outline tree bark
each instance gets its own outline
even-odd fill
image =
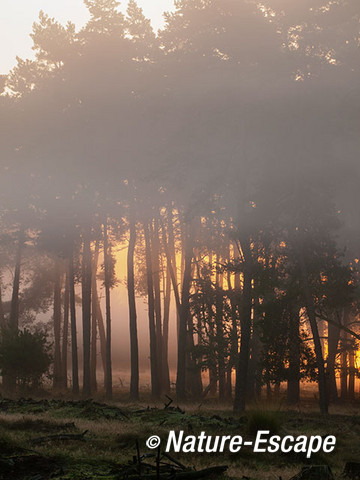
[[[71,342],[72,364],[72,391],[74,395],[78,395],[79,393],[78,363],[77,336],[76,317],[75,285],[74,274],[74,268],[73,253],[69,260],[69,281],[70,311],[71,333]]]
[[[165,393],[170,393],[170,380],[168,358],[168,352],[169,330],[170,311],[171,291],[171,280],[169,268],[167,264],[165,268],[163,273],[164,277],[163,281],[164,287],[164,303],[163,326],[163,350],[162,348],[163,359],[162,363],[163,367],[163,388]]]
[[[301,249],[301,246],[298,250],[300,268],[305,298],[306,308],[312,332],[315,350],[316,360],[318,372],[319,396],[319,400],[320,410],[322,414],[328,414],[328,401],[325,370],[324,361],[320,338],[317,323],[313,298],[310,289],[308,281],[308,275],[306,266]]]
[[[340,337],[340,330],[335,324],[328,322],[328,352],[326,370],[327,382],[327,386],[328,390],[329,400],[334,402],[338,400],[338,396],[336,380],[335,367],[336,357],[338,352],[338,348]]]
[[[346,341],[345,334],[343,334],[343,337],[341,343],[341,348],[342,350],[340,358],[340,397],[342,401],[346,401],[348,397],[347,381],[348,373],[347,356],[346,345]]]
[[[250,351],[251,329],[252,303],[252,263],[249,239],[245,239],[241,244],[244,258],[243,267],[243,304],[241,322],[241,335],[240,350],[236,374],[236,380],[234,406],[234,411],[240,413],[245,411],[246,403],[247,380],[248,374],[249,357]]]
[[[298,313],[293,310],[288,311],[289,319],[289,365],[288,374],[287,397],[288,405],[297,405],[300,401],[300,341],[300,321]]]
[[[61,282],[61,278],[60,263],[59,259],[55,259],[54,286],[54,293],[53,312],[54,334],[54,360],[53,383],[53,388],[56,390],[61,389],[62,385],[62,373],[61,350]]]
[[[209,394],[214,396],[217,394],[218,386],[218,374],[216,362],[212,361],[209,367]],[[212,307],[212,301],[207,300],[207,303],[209,332],[208,337],[209,344],[211,348],[215,347],[215,323],[213,320],[214,315]],[[209,266],[212,272],[213,266],[213,253],[211,250],[209,253]]]
[[[108,230],[108,221],[106,217],[104,224],[104,259],[105,281],[105,292],[106,314],[106,376],[105,383],[106,397],[109,401],[112,397],[112,364],[111,341],[112,343],[111,334],[111,313],[110,290],[111,280],[110,276],[109,253]]]
[[[196,355],[195,346],[195,338],[194,319],[191,313],[189,304],[189,310],[187,330],[187,348],[186,369],[187,373],[186,384],[186,389],[190,392],[193,399],[200,399],[202,396],[203,387],[202,386],[201,369]],[[191,280],[195,278],[195,267],[194,262],[191,262],[190,276]],[[192,255],[194,258],[195,253],[193,248]]]
[[[69,321],[69,272],[68,267],[65,276],[65,280],[64,303],[64,314],[63,331],[62,354],[62,386],[64,390],[67,390],[67,385],[68,355],[68,343]]]
[[[106,372],[106,335],[103,316],[101,308],[100,301],[97,290],[97,288],[93,293],[96,299],[96,314],[97,326],[99,331],[100,347],[100,352],[102,361],[104,380],[104,386],[105,388]]]
[[[0,283],[0,331],[1,333],[1,329],[5,326],[5,319],[3,307],[2,294],[2,288]]]
[[[154,292],[152,267],[151,248],[149,227],[147,223],[144,223],[145,246],[147,278],[148,302],[149,331],[150,337],[150,358],[151,380],[152,397],[157,400],[160,396],[160,386],[158,381],[157,348],[155,320]]]
[[[191,265],[193,254],[193,244],[191,231],[191,227],[189,225],[188,230],[183,237],[185,242],[184,255],[184,269],[182,289],[181,300],[181,308],[179,322],[178,349],[177,375],[176,386],[176,392],[178,400],[184,400],[186,397],[186,356],[187,350],[186,346],[187,342],[187,328],[190,315],[190,306],[189,301],[191,281]]]
[[[177,271],[176,261],[175,242],[174,233],[173,216],[173,212],[172,207],[168,207],[167,232],[167,240],[166,240],[163,226],[162,224],[164,247],[166,244],[168,251],[167,258],[168,272],[170,275],[170,282],[171,280],[171,269],[174,277],[174,283],[177,287],[177,276],[178,278]],[[176,317],[177,327],[176,331],[178,336],[179,326],[179,308],[176,311]]]
[[[261,354],[262,346],[260,335],[259,326],[254,318],[251,323],[252,325],[252,333],[250,341],[250,355],[248,369],[247,392],[247,399],[250,401],[256,401],[259,390],[259,388],[261,392],[261,372],[259,372],[260,367],[259,362],[259,358],[261,358]],[[258,299],[255,299],[253,303],[258,302]]]
[[[216,323],[216,340],[218,363],[218,371],[219,393],[219,400],[222,401],[226,398],[226,387],[225,366],[224,343],[223,318],[223,296],[222,292],[223,288],[223,279],[218,269],[217,268],[216,275],[216,313],[215,317]],[[222,258],[218,255],[218,262],[219,264]]]
[[[176,305],[179,323],[178,330],[178,352],[176,387],[176,391],[178,400],[184,400],[186,397],[186,370],[187,348],[188,338],[187,331],[189,323],[190,313],[190,305],[189,300],[191,281],[191,266],[193,255],[193,244],[191,228],[189,225],[188,229],[189,231],[182,237],[185,242],[184,255],[184,272],[183,276],[181,299],[176,279],[175,270],[176,266],[171,257],[170,251],[165,232],[164,226],[162,223],[163,242],[175,298]]]
[[[82,269],[82,310],[83,332],[83,397],[91,397],[91,379],[90,356],[91,325],[91,262],[90,231],[90,227],[87,227],[84,233],[83,244]]]
[[[127,255],[127,286],[128,294],[129,316],[130,340],[131,369],[130,398],[133,400],[139,400],[139,361],[138,344],[137,321],[135,290],[134,258],[136,242],[136,226],[133,218],[129,218],[129,243]]]
[[[154,297],[155,323],[156,334],[158,379],[160,392],[163,392],[163,367],[162,362],[163,358],[162,319],[161,303],[160,280],[160,254],[158,221],[155,217],[153,228],[150,229],[151,233],[152,259],[152,269],[153,275]]]
[[[348,399],[350,400],[354,400],[355,396],[355,374],[356,370],[355,365],[355,351],[356,350],[352,349],[349,352],[349,374],[348,395]]]
[[[187,353],[186,376],[186,383],[187,389],[191,394],[193,399],[201,399],[203,390],[201,374],[201,369],[198,363],[197,359],[194,355],[195,346],[194,337],[194,329],[193,318],[190,313],[188,320],[187,339]]]
[[[95,249],[93,257],[92,266],[92,294],[91,323],[91,354],[90,358],[91,380],[91,387],[92,391],[97,391],[97,336],[98,314],[98,308],[97,285],[97,273],[99,253],[99,241],[97,240],[95,245]]]
[[[231,325],[231,332],[230,349],[229,360],[227,368],[226,389],[226,397],[231,400],[232,396],[232,370],[236,364],[236,360],[238,355],[238,326],[237,328],[238,320],[236,296],[238,294],[236,290],[232,288],[231,281],[231,275],[229,270],[228,275],[228,294],[230,303],[232,320]],[[229,256],[229,262],[231,259],[229,254]]]
[[[348,358],[349,364],[348,375],[349,379],[348,384],[348,400],[355,400],[355,381],[356,371],[355,364],[356,350],[356,346],[351,338],[349,332],[347,332],[348,348]],[[349,315],[347,325],[348,327],[351,319]]]
[[[231,341],[231,346],[229,363],[227,375],[227,395],[229,399],[232,398],[232,370],[237,367],[237,363],[239,352],[239,336],[238,329],[241,305],[241,288],[240,273],[235,271],[234,278],[234,288],[232,288],[231,281],[231,276],[229,271],[228,275],[229,297],[231,306],[232,318]],[[239,253],[236,244],[233,244],[234,260],[239,261]],[[229,262],[231,259],[231,255],[229,250]]]
[[[14,277],[12,295],[11,303],[10,316],[9,326],[12,331],[16,333],[18,332],[19,324],[19,297],[20,283],[21,265],[22,255],[25,239],[25,233],[23,227],[21,227],[18,234],[18,242],[16,255]]]
[[[343,331],[341,333],[341,345],[340,368],[340,396],[342,401],[346,401],[348,398],[348,336],[347,332]],[[343,311],[343,319],[342,323],[344,327],[347,327],[349,322],[349,308],[345,307]]]

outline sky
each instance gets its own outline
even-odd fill
[[[79,28],[85,24],[88,17],[87,10],[84,5],[82,0],[1,0],[0,35],[0,74],[8,73],[10,69],[14,67],[16,63],[16,55],[25,58],[30,58],[34,55],[31,49],[32,41],[29,35],[32,30],[32,23],[37,20],[40,9],[63,24],[70,20]],[[174,9],[173,0],[138,0],[138,4],[142,7],[146,16],[152,20],[153,25],[156,30],[163,25],[162,13]],[[127,2],[124,0],[122,3],[123,10],[126,6]]]

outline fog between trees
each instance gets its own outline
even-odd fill
[[[164,29],[156,34],[133,0],[124,17],[116,0],[85,0],[91,19],[80,32],[70,23],[64,27],[41,12],[32,32],[36,60],[18,60],[18,66],[2,79],[0,131],[2,150],[0,169],[2,305],[0,311],[3,336],[17,334],[18,329],[37,327],[41,311],[52,319],[47,327],[53,342],[53,391],[69,389],[88,397],[103,386],[96,383],[96,363],[100,361],[104,368],[106,397],[112,398],[111,346],[112,312],[112,298],[117,288],[114,251],[119,243],[128,246],[126,270],[131,348],[131,399],[139,398],[139,358],[136,295],[147,299],[150,345],[151,391],[155,399],[170,389],[167,345],[177,344],[176,395],[179,401],[217,394],[220,400],[233,400],[235,411],[244,411],[247,401],[276,392],[281,382],[287,382],[288,402],[299,403],[301,380],[317,380],[321,412],[327,413],[329,401],[355,398],[358,340],[359,176],[359,12],[356,0],[316,0],[296,1],[185,0],[176,2],[176,12],[167,15]],[[83,372],[78,372],[78,330],[82,331]],[[14,391],[17,382],[3,373],[3,388]],[[169,324],[177,321],[177,336],[169,340]],[[100,287],[105,293],[105,303],[100,301]],[[124,322],[121,327],[122,336],[129,331]]]

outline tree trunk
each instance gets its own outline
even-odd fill
[[[67,267],[65,278],[64,304],[64,314],[63,331],[62,354],[62,386],[65,391],[67,390],[67,385],[68,355],[68,344],[69,322],[69,272]]]
[[[53,310],[54,336],[54,360],[53,383],[53,388],[57,390],[61,389],[63,383],[62,378],[61,345],[61,279],[60,262],[58,258],[55,261],[54,295]]]
[[[154,226],[151,230],[152,262],[153,281],[154,293],[155,326],[156,331],[157,357],[158,379],[160,392],[163,392],[163,377],[162,379],[163,370],[162,359],[163,361],[162,332],[161,298],[160,285],[160,261],[159,231],[157,218],[154,221]]]
[[[181,308],[179,322],[178,349],[177,375],[176,386],[176,392],[178,400],[184,400],[186,397],[186,354],[187,350],[186,346],[187,340],[187,328],[190,315],[190,306],[189,301],[191,281],[191,264],[193,256],[193,246],[191,230],[184,235],[185,244],[184,253],[184,269],[182,289],[181,300]]]
[[[136,242],[136,226],[133,218],[130,218],[129,223],[129,243],[127,257],[127,286],[128,294],[129,316],[130,340],[131,366],[130,398],[133,400],[139,400],[139,361],[138,344],[137,321],[135,290],[134,258]]]
[[[329,400],[333,402],[338,400],[338,396],[336,380],[335,367],[336,358],[338,351],[338,346],[340,338],[340,330],[335,324],[328,322],[328,352],[326,369],[327,381],[327,386],[328,390]]]
[[[348,395],[348,399],[350,400],[354,400],[355,396],[355,375],[356,371],[355,364],[355,351],[356,350],[352,349],[349,352],[349,376]]]
[[[91,320],[91,354],[90,358],[91,380],[91,387],[92,391],[97,391],[97,340],[98,308],[97,285],[97,273],[99,253],[99,241],[97,240],[95,245],[95,249],[93,257],[92,266],[92,297]]]
[[[236,298],[237,292],[232,288],[231,281],[231,276],[229,271],[228,274],[228,284],[229,290],[228,294],[230,303],[232,320],[231,327],[231,331],[230,352],[228,365],[227,369],[226,392],[226,397],[230,400],[232,397],[232,370],[236,364],[236,360],[238,355],[238,335],[237,326],[238,318],[236,304]],[[229,260],[230,262],[230,255]]]
[[[325,352],[325,321],[321,320],[323,319],[318,319],[317,323],[318,325],[319,334],[321,343],[322,352]]]
[[[236,380],[234,406],[234,411],[241,413],[245,411],[246,403],[246,396],[249,360],[251,333],[252,301],[252,263],[249,238],[241,243],[244,258],[243,273],[243,303],[241,323],[241,337],[240,350],[236,374]]]
[[[348,370],[347,360],[346,341],[345,335],[344,334],[341,343],[341,348],[342,350],[340,358],[340,397],[342,401],[346,401],[348,396],[347,384]]]
[[[341,345],[340,368],[340,396],[342,401],[346,401],[348,398],[348,336],[346,332],[342,330],[341,335]],[[343,321],[342,323],[344,327],[347,327],[349,322],[349,308],[345,306],[343,313]]]
[[[19,299],[20,281],[21,267],[22,253],[24,245],[25,239],[25,233],[23,228],[21,226],[18,236],[18,242],[16,255],[14,277],[12,295],[11,303],[10,316],[9,326],[12,331],[16,333],[18,332],[19,324]]]
[[[199,371],[198,375],[200,379],[201,385],[202,397],[204,397],[204,393],[202,383],[202,371],[200,366],[203,362],[203,349],[206,344],[205,336],[206,336],[207,325],[206,318],[207,320],[206,304],[204,296],[205,281],[201,278],[201,272],[199,266],[199,262],[196,258],[195,262],[196,266],[196,280],[194,284],[195,292],[195,296],[198,292],[197,291],[199,287],[202,293],[201,298],[201,305],[197,314],[197,344],[199,348],[197,355],[197,360],[198,364],[197,367]],[[209,385],[206,389],[206,393],[210,391]],[[194,279],[195,281],[195,274]]]
[[[180,297],[179,288],[177,284],[175,272],[176,266],[173,261],[171,255],[165,232],[164,225],[162,225],[163,238],[163,242],[174,293],[177,311],[179,323],[178,330],[178,357],[177,368],[176,391],[178,400],[182,400],[186,398],[186,368],[187,346],[187,330],[190,314],[190,307],[189,300],[191,280],[191,264],[193,255],[193,251],[191,229],[187,235],[182,235],[185,240],[185,252],[183,256],[185,264],[183,278],[181,300]]]
[[[203,389],[202,386],[201,369],[199,364],[195,349],[195,338],[194,319],[189,307],[189,312],[187,330],[187,348],[186,369],[187,373],[186,384],[186,390],[190,392],[193,399],[198,399],[202,398],[202,393]],[[195,278],[195,266],[193,262],[191,264],[190,276],[191,280]],[[195,252],[193,251],[192,255],[194,256]]]
[[[144,227],[146,258],[148,301],[149,331],[150,337],[150,357],[151,379],[151,383],[152,395],[154,399],[158,399],[160,396],[160,386],[158,380],[157,349],[155,321],[154,291],[152,266],[151,249],[149,226],[145,222]]]
[[[188,319],[187,340],[187,360],[186,369],[187,373],[186,378],[186,387],[191,393],[193,399],[200,399],[202,396],[203,387],[202,386],[201,369],[198,363],[197,359],[194,355],[195,346],[194,339],[194,329],[193,318],[190,314]]]
[[[209,330],[208,337],[209,344],[212,350],[215,350],[215,323],[213,320],[214,313],[213,315],[212,302],[207,300],[208,320],[208,328]],[[217,395],[218,381],[218,375],[217,366],[215,361],[211,361],[209,368],[209,394],[213,396]],[[209,267],[212,272],[213,266],[213,253],[211,250],[209,253]]]
[[[106,374],[105,383],[106,397],[108,400],[112,398],[112,366],[111,341],[112,343],[111,334],[111,314],[110,291],[111,280],[110,275],[109,254],[108,231],[108,222],[106,217],[104,224],[104,259],[105,281],[105,292],[106,314]]]
[[[356,370],[355,365],[356,349],[356,345],[351,337],[347,331],[348,349],[348,355],[349,365],[348,374],[349,378],[348,387],[348,400],[355,400],[355,382]],[[347,326],[349,326],[351,318],[348,316]]]
[[[104,381],[104,386],[105,388],[106,370],[106,336],[104,323],[99,296],[98,293],[98,288],[96,278],[96,273],[94,278],[94,276],[92,273],[92,307],[93,313],[96,312],[95,314],[96,325],[99,332],[100,346],[100,353],[102,362]],[[97,257],[93,262],[93,271],[97,272],[98,260],[98,254]],[[92,330],[96,330],[94,323],[92,323]],[[95,332],[92,336],[92,340],[96,339]],[[98,362],[92,361],[94,365]],[[95,348],[93,351],[97,349]]]
[[[97,290],[97,288],[93,293],[96,299],[96,312],[97,326],[99,331],[100,347],[100,352],[102,361],[104,381],[104,387],[106,387],[106,335],[103,316],[101,308],[100,301]]]
[[[2,294],[2,288],[0,283],[0,332],[1,334],[1,330],[5,325],[5,319],[3,307]]]
[[[164,237],[165,233],[163,230],[163,236],[164,246],[166,243],[168,250],[167,259],[168,271],[170,275],[170,281],[171,279],[171,268],[174,278],[174,282],[177,286],[177,280],[178,276],[177,274],[176,257],[175,246],[173,218],[173,214],[172,207],[169,207],[168,210],[167,233],[167,241]],[[176,328],[177,336],[179,329],[179,311],[177,308],[176,312],[177,330]]]
[[[312,332],[313,336],[318,373],[319,393],[319,400],[320,410],[322,414],[328,414],[328,401],[325,370],[323,354],[321,346],[321,342],[318,330],[314,304],[308,281],[308,275],[307,270],[301,249],[300,247],[298,252],[303,286],[305,297],[306,308]]]
[[[25,233],[23,227],[20,227],[18,235],[18,242],[15,261],[15,265],[13,285],[11,302],[9,320],[7,327],[12,334],[17,335],[19,327],[19,297],[20,285],[21,267],[22,253],[24,245],[25,239]],[[8,375],[3,375],[2,381],[4,390],[10,393],[14,392],[16,388],[16,378],[12,376]]]
[[[280,381],[276,380],[274,387],[274,394],[275,398],[277,398],[278,399],[280,395],[280,385],[281,387]]]
[[[163,327],[163,359],[162,363],[163,367],[163,388],[165,393],[170,393],[170,380],[168,358],[168,351],[169,329],[170,312],[171,290],[171,280],[169,268],[167,264],[164,270],[164,277],[163,281],[164,287],[164,304]]]
[[[287,400],[289,405],[297,405],[300,401],[300,341],[301,343],[300,334],[300,325],[298,313],[293,310],[290,310],[289,314],[289,364],[288,375]]]
[[[76,315],[75,287],[74,270],[73,253],[69,261],[69,283],[70,305],[71,336],[72,368],[72,391],[74,395],[78,395],[79,393],[78,363],[77,338]]]
[[[235,272],[234,279],[234,288],[232,288],[231,281],[231,275],[229,271],[228,275],[229,295],[232,316],[231,337],[231,342],[229,364],[227,374],[227,396],[230,400],[232,397],[232,372],[233,368],[236,368],[239,351],[239,340],[238,327],[241,298],[241,290],[240,273]],[[238,260],[239,256],[238,255],[237,249],[235,244],[233,244],[234,254],[234,260]],[[229,248],[229,263],[231,260],[231,254]]]
[[[218,370],[219,392],[219,400],[222,401],[225,399],[226,393],[225,361],[224,346],[223,316],[223,279],[217,267],[216,276],[216,314],[215,318],[216,322],[216,340],[218,363]],[[222,258],[218,255],[218,262],[219,264]]]
[[[252,335],[250,341],[250,355],[248,369],[247,392],[247,398],[249,401],[253,401],[257,400],[257,395],[259,391],[259,383],[261,391],[261,380],[259,377],[261,376],[261,372],[259,372],[260,366],[259,358],[261,358],[262,343],[261,342],[259,327],[254,319],[252,322]]]
[[[82,310],[83,332],[83,397],[91,397],[91,379],[90,356],[91,325],[91,267],[91,262],[90,227],[88,227],[84,233],[83,244],[82,267]]]

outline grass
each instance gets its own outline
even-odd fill
[[[36,456],[44,464],[40,473],[44,479],[49,478],[48,469],[56,480],[99,479],[114,480],[119,477],[116,473],[120,465],[129,463],[136,454],[136,440],[142,453],[150,453],[145,444],[147,438],[155,433],[165,440],[170,429],[184,430],[186,435],[198,435],[203,430],[208,435],[241,435],[245,438],[252,438],[258,430],[270,430],[272,434],[309,435],[313,434],[326,435],[335,434],[337,438],[337,449],[332,455],[318,454],[310,460],[299,454],[253,454],[251,449],[243,449],[237,454],[173,454],[181,463],[198,469],[216,465],[229,464],[228,476],[223,478],[262,480],[276,480],[281,476],[283,480],[288,480],[301,470],[302,466],[311,463],[329,465],[339,479],[347,461],[360,462],[360,445],[358,441],[360,434],[360,408],[354,406],[349,409],[337,407],[335,414],[325,417],[311,411],[289,411],[284,408],[254,405],[245,415],[234,416],[230,407],[210,402],[203,405],[185,405],[185,412],[175,409],[165,409],[160,404],[157,408],[121,403],[106,405],[95,402],[77,402],[62,400],[35,401],[31,400],[11,401],[0,400],[0,478],[29,479],[39,473],[39,466],[34,460]],[[35,465],[34,469],[26,464],[18,475],[3,473],[2,460],[7,462],[12,456],[29,454],[29,465]],[[42,445],[34,444],[34,438],[61,433],[80,433],[88,430],[84,440],[50,441]]]
[[[282,424],[282,419],[279,411],[275,411],[263,409],[253,409],[255,410],[250,410],[248,414],[247,431],[248,434],[255,437],[259,430],[264,430],[269,431],[271,435],[278,435],[280,432]]]

